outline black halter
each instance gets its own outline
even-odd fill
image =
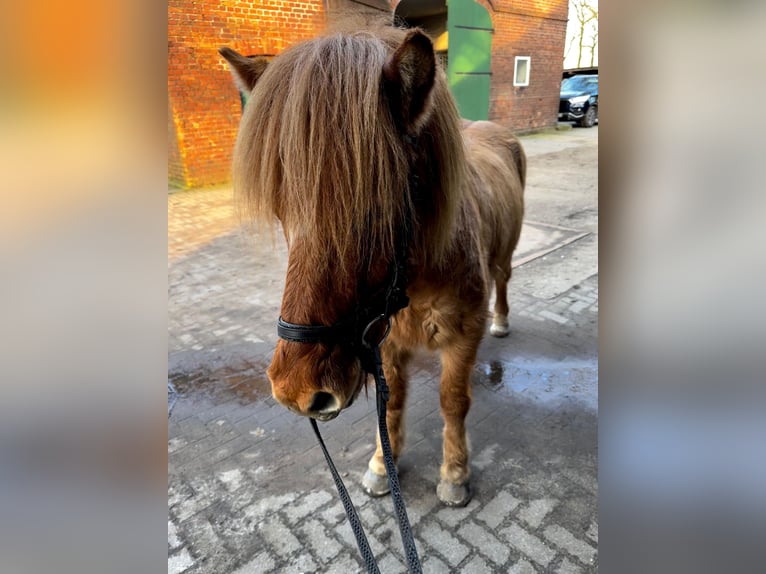
[[[277,333],[280,338],[292,342],[334,345],[341,345],[351,348],[360,359],[367,373],[373,373],[375,369],[371,353],[372,349],[381,345],[389,333],[391,326],[391,317],[398,311],[407,307],[409,303],[409,298],[406,293],[407,281],[407,258],[414,231],[414,215],[411,208],[419,199],[419,176],[410,169],[408,184],[409,199],[406,203],[405,216],[400,230],[394,257],[389,270],[387,285],[382,297],[365,305],[357,305],[349,316],[332,325],[303,325],[286,322],[280,316],[277,323]],[[414,147],[414,138],[405,135],[405,141]]]
[[[280,317],[277,324],[277,333],[280,338],[294,342],[348,346],[358,356],[365,371],[373,375],[376,385],[376,397],[379,433],[390,488],[409,572],[413,574],[421,574],[421,567],[400,487],[389,438],[386,421],[386,405],[389,398],[388,388],[383,372],[380,347],[391,329],[391,317],[410,303],[406,293],[407,281],[407,257],[413,236],[414,222],[413,206],[419,199],[419,178],[411,168],[408,180],[408,197],[406,212],[383,298],[376,300],[366,306],[357,305],[351,315],[331,326],[319,325],[300,325],[286,322]],[[368,574],[380,574],[360,521],[343,482],[328,452],[317,427],[316,420],[312,418],[311,423],[329,467],[367,569]],[[413,137],[404,135],[405,142],[413,149],[415,144]]]
[[[409,298],[406,293],[407,278],[406,271],[406,261],[409,239],[402,241],[390,269],[388,283],[382,297],[365,306],[357,305],[352,314],[331,326],[321,325],[302,325],[286,322],[280,317],[277,324],[278,337],[288,341],[303,343],[323,343],[329,345],[341,345],[351,348],[363,363],[363,368],[371,374],[375,369],[371,361],[370,351],[383,343],[391,328],[391,317],[398,311],[407,307],[409,303]]]

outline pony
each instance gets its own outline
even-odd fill
[[[330,33],[297,44],[270,60],[243,56],[228,48],[218,50],[229,64],[238,87],[248,95],[234,149],[232,177],[235,194],[251,221],[280,222],[289,249],[280,319],[299,325],[333,325],[376,298],[385,287],[404,225],[411,227],[405,265],[409,305],[391,317],[390,332],[381,347],[384,372],[391,391],[386,420],[395,461],[399,460],[405,440],[404,411],[408,385],[407,365],[418,347],[441,353],[440,403],[443,420],[443,459],[436,496],[446,505],[463,506],[471,499],[469,458],[465,421],[471,402],[471,374],[487,323],[490,292],[494,280],[496,299],[490,333],[500,337],[509,334],[507,288],[511,273],[511,257],[521,233],[526,165],[524,150],[511,131],[494,123],[462,121],[430,39],[419,29],[381,27]],[[268,372],[274,399],[295,413],[324,421],[335,417],[354,400],[369,378],[359,358],[348,345],[278,340]],[[388,493],[380,437],[362,481],[365,492],[376,497]],[[411,181],[420,182],[413,192]]]

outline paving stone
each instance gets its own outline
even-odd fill
[[[593,521],[585,535],[597,544],[598,542],[598,523]]]
[[[322,520],[326,523],[333,526],[345,518],[345,513],[342,504],[338,502],[323,511],[321,511],[320,516]]]
[[[184,480],[169,480],[168,487],[168,508],[171,508],[183,501],[194,496],[194,492],[190,486]]]
[[[332,499],[332,495],[326,491],[322,490],[320,491],[312,492],[302,497],[299,503],[285,508],[284,512],[287,517],[289,522],[293,524],[299,520],[316,511]]]
[[[260,522],[267,516],[271,515],[279,509],[292,502],[296,499],[297,495],[294,493],[286,493],[288,494],[261,498],[250,505],[243,508],[242,515],[248,518],[255,522]]]
[[[221,481],[228,492],[234,492],[242,486],[243,479],[243,475],[240,469],[237,468],[221,472],[218,475],[219,480]]]
[[[452,569],[440,559],[432,555],[427,555],[422,562],[423,572],[430,574],[450,574],[455,571]]]
[[[213,500],[205,496],[198,495],[200,496],[194,496],[179,502],[171,508],[171,511],[175,516],[178,521],[183,521],[187,519],[213,504]]]
[[[509,574],[536,574],[537,572],[532,564],[527,561],[522,559],[515,563],[508,571]]]
[[[181,540],[178,538],[177,529],[174,523],[169,520],[168,523],[168,545],[171,550],[176,548],[181,545]]]
[[[474,556],[470,561],[461,568],[462,572],[473,574],[492,574],[493,570],[488,565],[482,558],[478,556]]]
[[[492,560],[495,564],[502,565],[509,559],[510,552],[506,544],[501,542],[488,530],[472,521],[462,526],[456,533],[476,548],[485,556]]]
[[[258,527],[263,537],[271,546],[276,553],[284,558],[290,557],[297,553],[301,548],[301,543],[294,535],[290,529],[277,517],[271,517]]]
[[[188,440],[184,437],[176,437],[168,440],[168,453],[171,454],[183,448],[188,445]]]
[[[265,551],[263,551],[250,561],[233,572],[232,574],[266,574],[274,570],[276,563],[275,558]]]
[[[545,309],[539,312],[539,316],[552,320],[562,325],[570,323],[570,320],[563,316],[555,312]]]
[[[436,517],[447,526],[454,527],[461,523],[465,520],[476,510],[479,505],[479,501],[473,498],[466,507],[460,508],[444,507],[436,513]]]
[[[556,506],[556,501],[549,499],[539,499],[530,501],[527,505],[518,512],[518,517],[534,529],[538,528],[542,523],[545,518]]]
[[[350,574],[356,572],[361,572],[359,562],[347,552],[332,560],[324,574]]]
[[[596,553],[596,549],[589,544],[577,538],[570,532],[564,528],[558,525],[550,525],[544,531],[544,536],[559,547],[580,559],[584,564],[588,564],[592,563]]]
[[[591,303],[584,301],[579,301],[569,306],[569,311],[573,313],[580,313],[591,305]]]
[[[340,553],[342,546],[337,540],[328,536],[326,526],[315,519],[310,519],[301,524],[299,530],[305,535],[305,539],[308,540],[314,555],[321,558],[324,562],[330,560]]]
[[[311,557],[305,554],[300,555],[295,555],[284,569],[285,572],[305,573],[310,572],[315,572],[317,569],[317,564]]]
[[[557,568],[556,571],[557,574],[579,574],[582,572],[581,568],[571,562],[565,558]]]
[[[407,568],[399,559],[392,554],[388,552],[378,563],[381,573],[403,574],[407,574]]]
[[[443,556],[452,567],[456,567],[470,552],[468,548],[463,544],[457,541],[451,536],[449,532],[442,529],[435,524],[432,523],[425,526],[421,531],[422,539]]]
[[[510,524],[512,525],[500,531],[500,533],[508,542],[512,547],[526,556],[543,566],[547,566],[557,554],[541,540],[528,532],[516,524]]]
[[[179,551],[178,553],[174,554],[168,558],[168,574],[180,574],[194,565],[194,560],[185,548]]]
[[[519,500],[507,491],[501,491],[483,507],[481,511],[477,513],[476,517],[484,522],[493,529],[500,525],[504,520],[508,516],[513,512],[520,503]]]

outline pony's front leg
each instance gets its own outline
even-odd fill
[[[395,346],[393,342],[388,342],[382,349],[382,354],[384,369],[384,374],[390,390],[386,420],[394,462],[397,462],[404,444],[405,434],[404,413],[407,391],[407,379],[406,368],[411,356],[410,352]],[[383,496],[389,492],[389,486],[379,434],[376,433],[377,448],[375,453],[369,462],[367,470],[363,478],[362,485],[365,492],[372,496]]]
[[[471,404],[471,385],[470,376],[475,361],[480,338],[463,338],[443,350],[441,355],[442,371],[440,386],[440,399],[442,415],[445,423],[443,434],[443,461],[440,471],[441,479],[437,489],[437,496],[442,503],[449,506],[464,506],[472,499],[468,483],[470,475],[468,460],[468,447],[465,426],[465,420]]]

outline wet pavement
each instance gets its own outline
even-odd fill
[[[436,497],[441,448],[437,358],[423,353],[413,362],[407,416],[407,444],[400,461],[400,478],[424,572],[551,572],[568,573],[597,571],[597,329],[598,295],[597,240],[597,128],[527,136],[521,139],[528,153],[527,218],[510,285],[511,333],[506,339],[484,338],[473,374],[473,403],[468,419],[474,499],[463,509],[443,508]],[[262,237],[240,229],[232,212],[230,188],[173,193],[169,197],[169,346],[168,573],[361,572],[363,568],[332,481],[307,420],[291,414],[272,399],[265,371],[276,341],[276,322],[282,291],[287,252],[279,235]],[[373,391],[333,421],[321,425],[325,440],[356,504],[383,574],[406,571],[390,499],[369,499],[360,489],[360,480],[375,446],[375,408]]]

